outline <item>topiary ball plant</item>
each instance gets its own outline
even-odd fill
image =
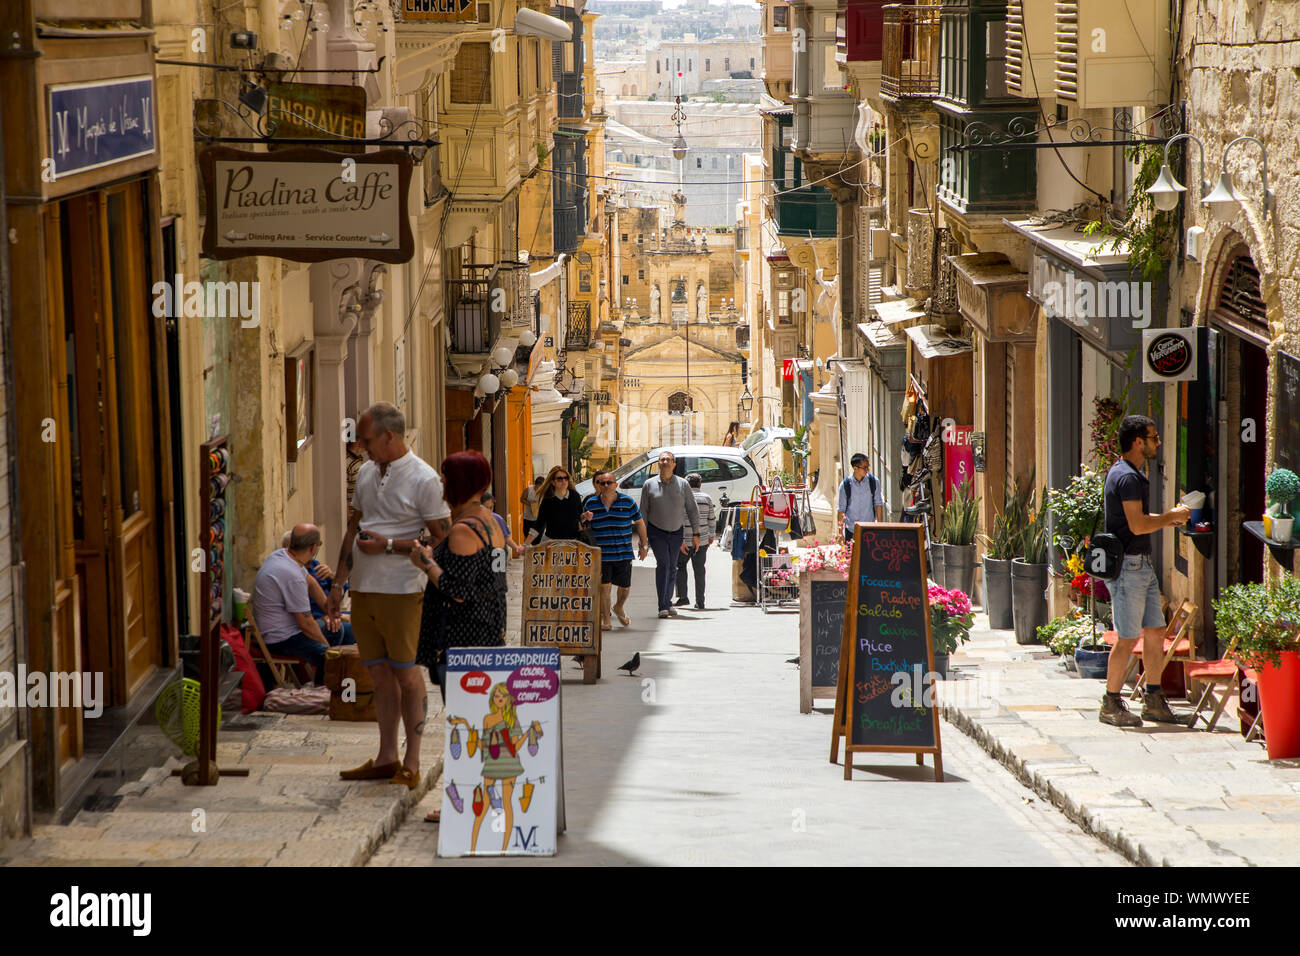
[[[1300,478],[1292,470],[1280,468],[1273,471],[1266,480],[1266,494],[1271,501],[1281,504],[1283,509],[1282,517],[1292,517],[1291,508],[1291,503],[1300,498]]]

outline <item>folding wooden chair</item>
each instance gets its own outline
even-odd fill
[[[300,659],[275,654],[270,651],[250,614],[247,619],[247,633],[251,635],[251,639],[245,639],[251,658],[255,664],[264,663],[270,671],[278,687],[300,687],[303,683],[296,670],[296,666],[304,664]]]
[[[1184,599],[1168,624],[1163,641],[1163,659],[1161,674],[1173,662],[1195,662],[1196,643],[1189,625],[1198,608],[1188,600]],[[1144,690],[1143,681],[1137,677],[1136,670],[1142,661],[1143,643],[1140,639],[1134,648],[1124,678],[1124,682],[1134,678],[1134,688],[1131,696],[1131,700],[1140,700]]]
[[[1214,661],[1194,661],[1184,662],[1184,674],[1189,683],[1194,680],[1203,682],[1204,686],[1195,705],[1192,726],[1198,716],[1204,719],[1203,711],[1212,700],[1214,708],[1206,727],[1207,732],[1213,730],[1230,700],[1240,697],[1243,677],[1257,685],[1258,675],[1253,669],[1243,667],[1234,654],[1236,642],[1234,638],[1222,659]],[[1261,736],[1263,732],[1262,713],[1251,714],[1241,707],[1239,702],[1237,715],[1243,726],[1250,725],[1244,739],[1249,741]]]

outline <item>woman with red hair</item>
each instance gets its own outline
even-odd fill
[[[445,652],[448,647],[481,646],[503,646],[506,615],[506,541],[490,510],[481,504],[481,497],[492,483],[493,475],[489,462],[476,450],[450,454],[441,464],[445,500],[451,508],[451,532],[434,548],[418,545],[411,552],[411,561],[429,577],[424,600],[417,662],[427,666],[442,690],[445,702]]]

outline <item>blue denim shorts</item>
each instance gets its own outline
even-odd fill
[[[1124,555],[1120,576],[1108,585],[1112,598],[1112,610],[1116,631],[1119,638],[1128,640],[1141,638],[1143,628],[1163,627],[1166,623],[1162,607],[1159,583],[1148,555]]]

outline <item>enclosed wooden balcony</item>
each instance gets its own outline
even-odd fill
[[[918,6],[891,4],[883,7],[882,26],[882,40],[881,93],[884,98],[896,101],[911,99],[926,99],[935,97],[939,91],[940,69],[940,7],[936,5]]]
[[[838,5],[836,37],[837,41],[836,60],[845,64],[878,61],[882,60],[884,0],[840,0]]]

